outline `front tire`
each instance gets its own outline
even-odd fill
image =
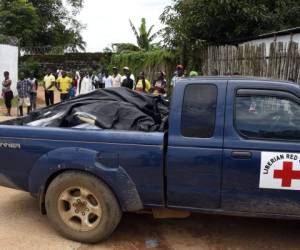
[[[49,186],[45,197],[47,214],[50,221],[58,232],[67,238],[76,241],[84,243],[96,243],[107,239],[119,224],[122,214],[120,207],[114,195],[107,185],[97,178],[92,175],[77,171],[63,173],[54,179]]]

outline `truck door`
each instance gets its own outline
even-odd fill
[[[260,84],[254,82],[241,84],[236,81],[229,83],[228,88],[224,147],[224,158],[222,190],[222,209],[229,210],[255,213],[300,215],[300,201],[299,197],[300,191],[300,100],[299,89],[293,86],[280,83],[261,82]]]
[[[221,177],[222,157],[223,133],[225,101],[227,81],[223,80],[200,80],[202,81],[183,83],[177,84],[173,97],[171,111],[169,135],[169,145],[167,155],[167,170],[166,172],[167,194],[168,207],[212,208],[218,208],[220,205],[220,193]]]

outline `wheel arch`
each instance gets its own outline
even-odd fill
[[[65,148],[63,149],[58,149],[50,152],[39,159],[30,173],[29,182],[29,191],[33,196],[38,197],[40,208],[43,214],[46,212],[45,207],[45,195],[50,184],[56,177],[65,172],[70,171],[78,171],[90,174],[94,176],[107,185],[115,196],[123,212],[124,211],[137,211],[143,209],[143,205],[135,185],[133,181],[125,170],[119,165],[118,154],[113,153],[101,153],[92,150],[75,148]]]

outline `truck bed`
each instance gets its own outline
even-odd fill
[[[162,132],[166,130],[167,126],[169,111],[169,107],[168,102],[160,97],[143,93],[139,93],[123,88],[113,88],[109,89],[100,89],[85,95],[81,95],[67,101],[63,102],[38,110],[32,112],[27,116],[1,123],[4,125],[26,125],[34,127],[67,128],[82,128],[98,130],[104,129],[113,130],[141,131],[146,132],[154,132],[158,131]]]
[[[160,132],[139,132],[108,130],[84,130],[76,129],[44,128],[21,126],[10,126],[0,125],[0,157],[1,161],[0,176],[0,185],[16,188],[32,193],[34,196],[38,196],[40,183],[46,183],[48,176],[71,167],[73,169],[84,170],[88,169],[97,176],[104,176],[111,186],[115,189],[116,193],[122,193],[128,182],[136,189],[144,204],[161,204],[163,201],[163,167],[164,133]],[[124,183],[120,179],[124,178]]]

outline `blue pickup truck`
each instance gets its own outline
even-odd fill
[[[202,78],[184,79],[177,83],[174,89],[171,104],[168,130],[164,132],[140,132],[109,130],[82,130],[20,126],[0,126],[0,184],[7,187],[19,189],[29,192],[39,200],[41,211],[46,214],[56,230],[66,237],[80,242],[93,243],[106,239],[117,227],[123,212],[132,212],[147,209],[163,208],[196,212],[284,218],[300,218],[300,87],[293,83],[269,80],[240,78]]]

